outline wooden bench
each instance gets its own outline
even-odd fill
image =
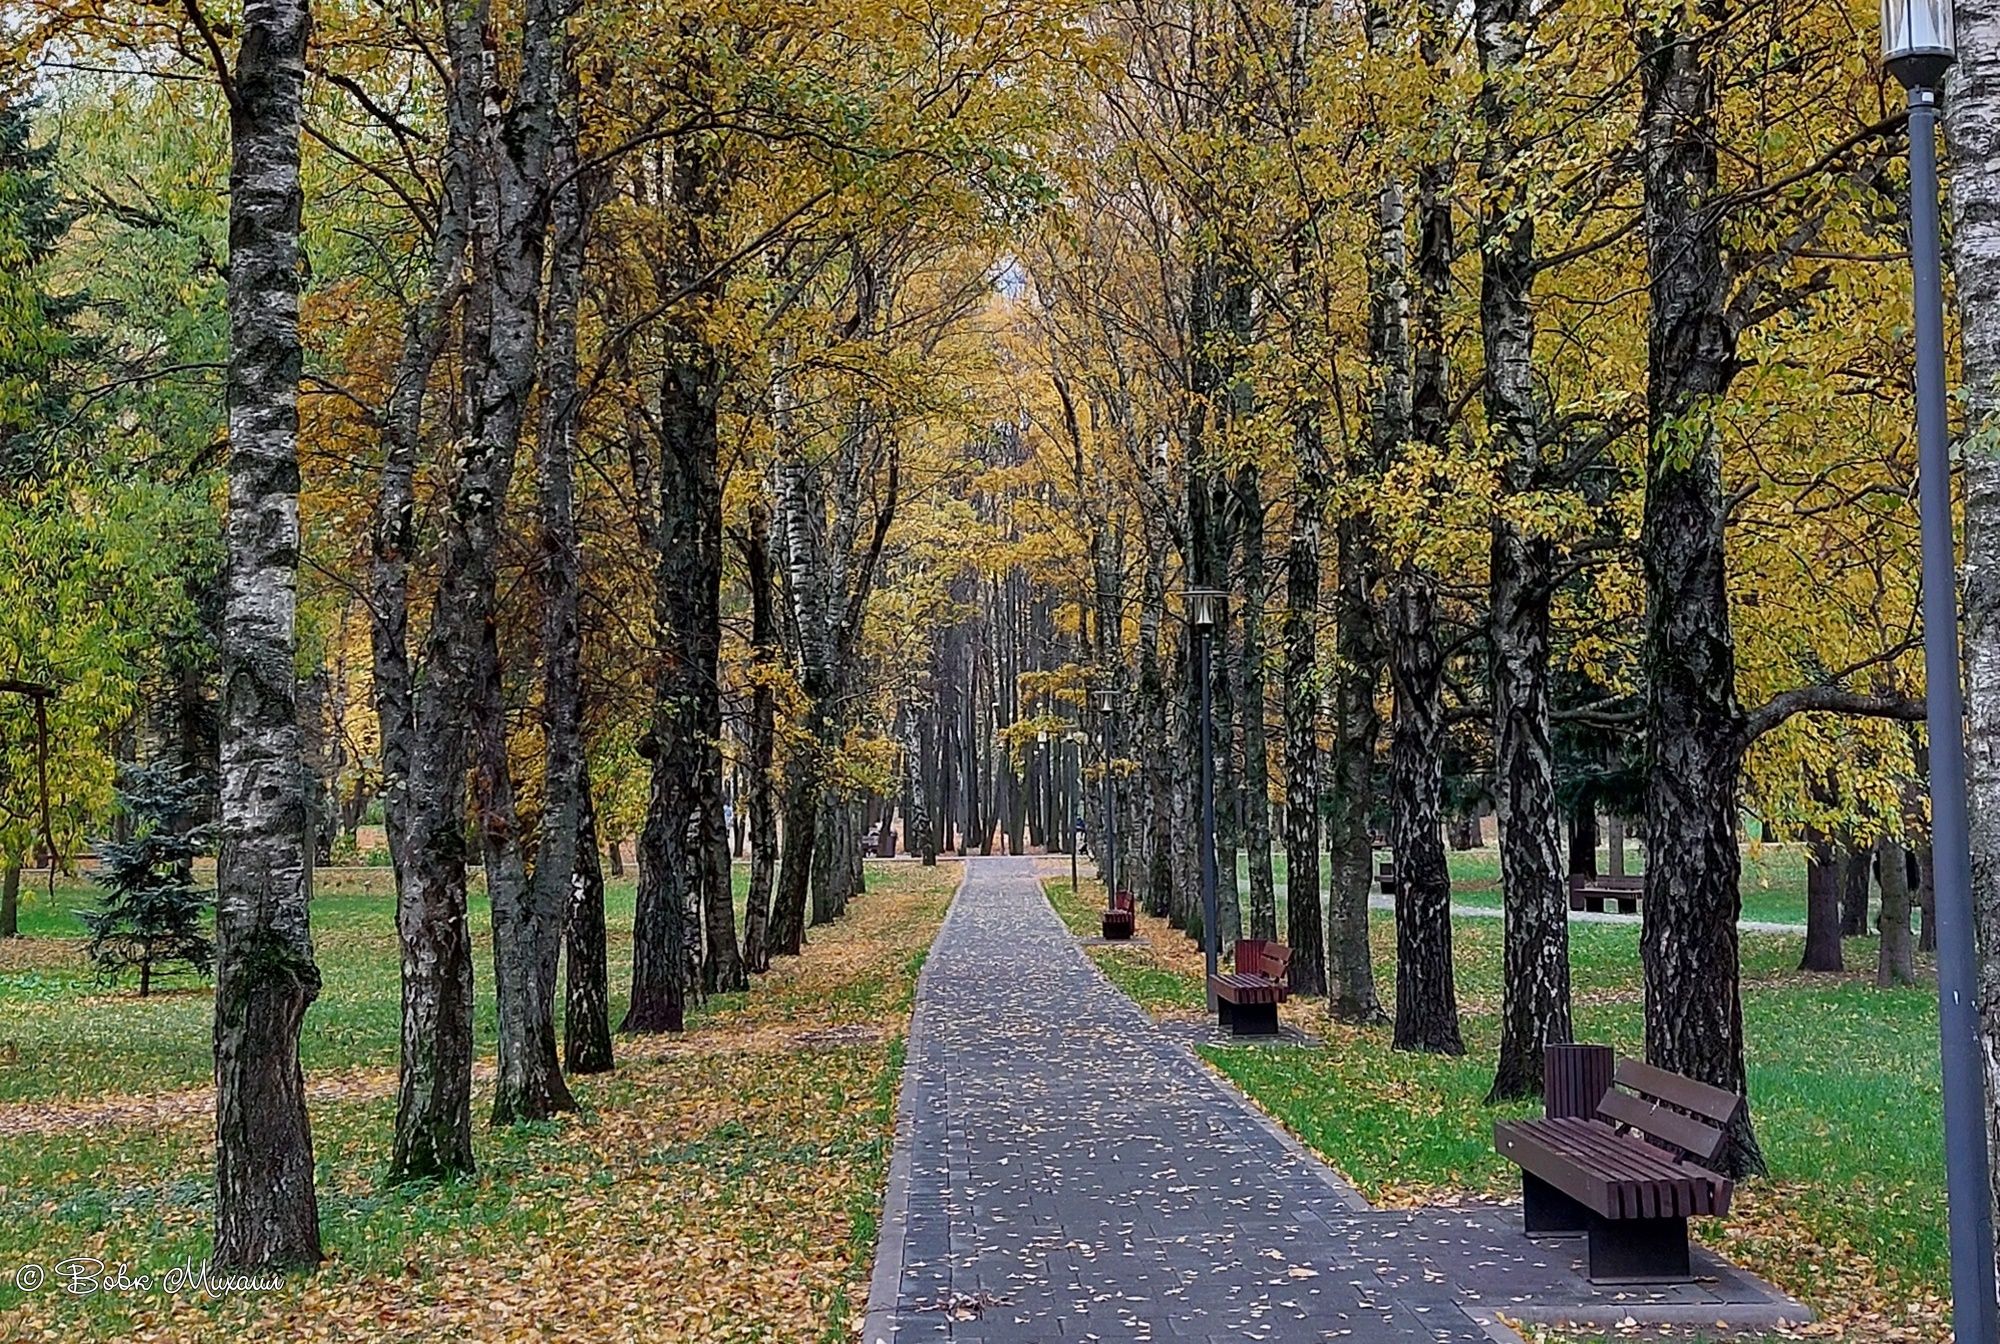
[[[1375,871],[1378,887],[1381,894],[1385,896],[1395,896],[1397,887],[1397,872],[1393,856],[1377,859]]]
[[[1102,912],[1102,937],[1108,940],[1124,940],[1132,937],[1135,923],[1134,900],[1132,893],[1120,891],[1113,896],[1109,907]]]
[[[1278,1030],[1277,1006],[1288,998],[1288,970],[1291,951],[1286,944],[1267,940],[1240,939],[1235,946],[1235,972],[1210,976],[1207,987],[1217,1006],[1219,1024],[1228,1026],[1234,1036],[1274,1036]]]
[[[1689,1216],[1722,1216],[1728,1209],[1734,1182],[1704,1167],[1721,1153],[1744,1098],[1632,1059],[1617,1062],[1613,1084],[1596,1104],[1594,1116],[1553,1116],[1495,1124],[1497,1152],[1521,1168],[1525,1227],[1529,1236],[1587,1236],[1589,1279],[1599,1283],[1688,1281],[1692,1276],[1687,1231]]]
[[[1620,913],[1635,913],[1643,894],[1645,880],[1643,876],[1604,876],[1573,874],[1568,879],[1570,908],[1577,911],[1603,912],[1606,899],[1614,900]]]

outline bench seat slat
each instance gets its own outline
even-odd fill
[[[1501,1122],[1495,1126],[1496,1147],[1509,1159],[1602,1216],[1613,1219],[1698,1216],[1725,1213],[1732,1183],[1694,1164],[1680,1161],[1640,1139],[1618,1133],[1600,1121],[1567,1118]]]
[[[1240,973],[1219,973],[1210,979],[1210,988],[1220,997],[1233,1003],[1248,1004],[1275,1004],[1283,1001],[1287,996],[1284,985],[1267,977]]]

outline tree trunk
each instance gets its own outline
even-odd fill
[[[1290,976],[1292,990],[1301,996],[1326,994],[1328,986],[1323,916],[1320,895],[1320,768],[1319,727],[1321,700],[1317,662],[1317,612],[1320,590],[1320,544],[1325,482],[1319,425],[1308,412],[1294,426],[1300,478],[1287,550],[1287,590],[1281,637],[1284,646],[1287,896],[1288,935],[1292,953]]]
[[[479,773],[488,781],[493,810],[486,817],[489,899],[492,906],[500,1038],[493,1118],[495,1125],[540,1120],[576,1108],[559,1065],[554,1019],[556,984],[566,914],[576,895],[584,770],[581,684],[580,549],[572,483],[579,416],[577,330],[589,205],[578,169],[574,97],[560,96],[551,133],[550,174],[556,182],[552,213],[553,241],[544,329],[543,403],[536,464],[543,556],[539,575],[542,601],[544,783],[534,874],[518,890],[514,879],[521,860],[510,781],[498,651],[488,627],[485,750]]]
[[[221,835],[216,912],[216,984],[213,1040],[216,1117],[214,1262],[222,1270],[248,1270],[316,1264],[321,1258],[313,1149],[298,1048],[304,1015],[321,988],[309,926],[302,745],[296,705],[298,506],[299,255],[302,199],[299,146],[310,13],[308,0],[258,0],[246,9],[231,102],[227,560],[222,628]]]
[[[809,707],[806,739],[793,750],[787,773],[781,859],[769,930],[769,951],[779,955],[799,955],[803,949],[807,906],[819,820],[818,748],[813,729],[813,712]]]
[[[415,483],[430,379],[450,331],[450,312],[457,306],[471,229],[472,155],[484,90],[477,63],[468,64],[467,24],[449,27],[454,62],[446,97],[446,141],[429,273],[423,298],[410,315],[382,419],[382,476],[372,534],[370,599],[373,693],[379,728],[385,831],[400,890],[415,729],[412,675],[408,648],[409,570],[419,544]]]
[[[574,1074],[600,1073],[613,1069],[613,1048],[609,1017],[608,964],[603,873],[598,860],[598,838],[594,805],[587,772],[579,789],[577,858],[564,931],[567,954],[566,966],[564,1059],[567,1070]]]
[[[704,801],[701,819],[705,866],[703,887],[706,905],[702,920],[707,940],[702,966],[704,993],[740,992],[748,989],[748,974],[737,940],[732,868],[727,824],[720,785],[722,775],[720,701],[716,698],[716,718],[710,722],[712,733],[707,740],[708,766],[715,784]]]
[[[751,870],[747,902],[743,958],[748,971],[760,973],[769,969],[768,933],[777,857],[777,834],[775,788],[776,690],[779,650],[769,543],[770,512],[761,500],[752,503],[743,548],[752,606],[751,646],[754,683],[751,713],[748,772]]]
[[[473,796],[492,920],[499,1055],[491,1122],[496,1126],[546,1119],[575,1107],[560,1068],[554,1020],[554,993],[563,917],[574,873],[573,838],[544,834],[542,853],[545,860],[553,849],[573,851],[563,887],[545,890],[525,872],[508,757],[500,660],[494,628],[489,622],[483,635],[482,684],[473,731],[476,743]],[[574,824],[574,780],[560,786],[571,794],[559,809]]]
[[[632,961],[633,987],[627,1013],[619,1028],[622,1033],[678,1033],[684,1030],[688,991],[693,980],[687,954],[691,935],[687,926],[690,912],[698,909],[688,888],[690,875],[685,863],[694,857],[689,838],[695,813],[690,774],[684,772],[684,763],[668,764],[660,736],[662,710],[656,700],[654,725],[639,743],[640,755],[650,762],[649,800],[638,841],[638,876]],[[668,833],[678,824],[678,837]]]
[[[1849,843],[1845,850],[1840,879],[1840,928],[1843,937],[1860,937],[1867,935],[1870,898],[1870,856],[1867,850]]]
[[[1451,883],[1442,837],[1441,770],[1445,732],[1442,701],[1443,661],[1435,636],[1435,590],[1428,576],[1411,565],[1398,577],[1390,608],[1392,675],[1395,687],[1394,730],[1391,747],[1391,842],[1396,869],[1397,977],[1394,1048],[1456,1055],[1464,1053],[1457,1007],[1452,952]]]
[[[1333,798],[1327,825],[1330,876],[1325,941],[1330,1013],[1347,1022],[1375,1022],[1385,1019],[1377,995],[1369,936],[1369,903],[1374,882],[1373,848],[1369,813],[1374,795],[1374,762],[1380,726],[1375,697],[1383,662],[1367,585],[1374,565],[1373,548],[1361,534],[1365,524],[1349,517],[1337,524],[1339,543],[1339,588],[1335,613],[1337,666],[1333,679],[1334,740],[1329,785]]]
[[[1626,875],[1626,839],[1624,818],[1614,814],[1608,817],[1606,829],[1607,839],[1607,875],[1621,877]]]
[[[903,744],[905,800],[904,851],[921,859],[925,866],[936,866],[936,848],[931,832],[928,804],[923,776],[924,749],[922,713],[912,705],[908,710]]]
[[[1143,904],[1150,916],[1167,918],[1174,907],[1173,765],[1175,748],[1170,733],[1169,691],[1159,647],[1166,606],[1166,535],[1158,520],[1144,519],[1146,559],[1143,579],[1137,655],[1137,717],[1142,729],[1140,752],[1145,812],[1147,868],[1143,878]],[[1066,849],[1075,846],[1073,818],[1065,816]],[[1153,467],[1155,484],[1165,498],[1163,473],[1157,463]],[[1295,951],[1293,984],[1298,985],[1298,959]]]
[[[1966,676],[1968,797],[1971,814],[1971,884],[1980,952],[1979,1001],[1986,1050],[1988,1129],[1991,1145],[2000,1152],[2000,1019],[2000,454],[1990,450],[1994,426],[2000,423],[2000,1],[1955,0],[1958,61],[1947,84],[1948,102],[1944,124],[1949,140],[1953,267],[1961,324],[1962,382],[1967,400],[1963,461],[1965,586],[1963,635]],[[2000,1162],[1994,1165],[1996,1199],[2000,1199]]]
[[[1553,549],[1551,541],[1503,515],[1492,525],[1490,637],[1493,691],[1495,777],[1504,916],[1502,1032],[1490,1101],[1536,1095],[1541,1091],[1544,1047],[1572,1039],[1567,921],[1551,741],[1549,665]],[[1479,221],[1486,416],[1507,494],[1519,495],[1542,487],[1541,415],[1534,392],[1532,285],[1535,271],[1534,212],[1528,202],[1526,165],[1514,115],[1517,85],[1525,78],[1528,7],[1520,0],[1475,0],[1474,24],[1482,74],[1479,109],[1487,144],[1479,173],[1489,195]]]
[[[1444,658],[1438,642],[1436,580],[1415,554],[1404,554],[1394,573],[1387,610],[1388,661],[1394,694],[1390,762],[1390,841],[1396,872],[1397,983],[1394,1049],[1464,1054],[1455,989],[1450,908],[1451,882],[1443,840]],[[1449,347],[1445,327],[1454,249],[1449,163],[1431,158],[1418,168],[1418,248],[1412,319],[1411,439],[1444,460],[1450,433]],[[1441,61],[1448,21],[1442,0],[1431,0],[1423,8],[1420,49],[1427,67]]]
[[[676,284],[695,292],[665,325],[666,366],[660,381],[657,425],[659,480],[655,605],[662,642],[655,671],[652,735],[654,782],[647,821],[648,868],[634,932],[634,979],[631,1003],[622,1030],[638,1032],[682,1030],[687,995],[711,983],[739,989],[745,981],[735,941],[733,905],[727,890],[717,893],[711,849],[722,843],[722,775],[720,751],[721,497],[718,426],[723,358],[707,333],[708,307],[718,287],[702,222],[720,213],[720,187],[714,149],[697,143],[674,155],[667,192],[673,207],[694,223],[667,270]]]
[[[817,745],[806,741],[792,756],[784,788],[784,858],[778,862],[778,890],[770,909],[770,951],[783,956],[797,956],[806,944],[806,899],[812,887],[812,857],[820,828],[820,792],[816,775]]]
[[[1249,887],[1248,932],[1251,937],[1275,940],[1278,935],[1269,798],[1269,762],[1265,720],[1266,708],[1264,609],[1266,598],[1264,512],[1258,468],[1252,462],[1239,468],[1236,479],[1236,508],[1241,547],[1242,628],[1241,727],[1243,749],[1242,800],[1242,836],[1248,864]]]
[[[17,862],[8,862],[0,876],[0,937],[15,938],[20,936],[18,918],[21,877],[21,865]]]
[[[848,841],[846,822],[847,805],[833,789],[822,792],[811,863],[811,925],[817,927],[831,922],[837,918],[844,903],[846,868],[842,848]]]
[[[1917,862],[1919,883],[1916,895],[1920,913],[1920,928],[1917,946],[1918,953],[1931,954],[1938,950],[1936,922],[1935,879],[1933,850],[1927,836],[1923,843],[1913,851]]]
[[[505,114],[484,116],[477,129],[470,252],[475,261],[462,328],[465,394],[451,507],[444,511],[439,572],[426,644],[425,669],[412,704],[413,751],[405,809],[408,830],[397,918],[403,943],[404,1023],[396,1141],[390,1171],[392,1181],[470,1173],[473,1163],[470,1135],[472,968],[466,921],[464,802],[471,743],[469,728],[480,693],[484,637],[493,622],[496,560],[521,432],[538,373],[543,272],[550,202],[548,164],[554,128],[555,74],[562,38],[554,0],[532,0],[523,19],[517,81],[510,91],[495,87],[484,5],[458,12],[447,26],[454,80],[476,79],[481,106],[505,106]]]
[[[1646,881],[1642,940],[1648,1061],[1658,1066],[1742,1094],[1747,1084],[1739,984],[1740,853],[1736,829],[1746,722],[1736,699],[1725,551],[1726,511],[1715,410],[1736,370],[1736,334],[1724,308],[1728,299],[1718,195],[1713,44],[1677,25],[1686,17],[1678,10],[1639,35],[1649,315],[1647,483],[1642,538],[1648,605],[1646,640]],[[1746,1110],[1717,1169],[1738,1176],[1765,1170]]]
[[[1596,877],[1596,854],[1598,839],[1597,818],[1594,801],[1587,793],[1578,798],[1572,807],[1569,831],[1568,874]]]
[[[1842,972],[1844,968],[1840,907],[1840,870],[1835,861],[1835,848],[1825,836],[1814,833],[1808,837],[1807,887],[1807,913],[1805,943],[1800,970],[1817,972]]]
[[[1876,863],[1882,896],[1876,980],[1878,987],[1907,986],[1915,983],[1911,921],[1912,891],[1907,868],[1907,852],[1900,842],[1885,837],[1876,846]]]

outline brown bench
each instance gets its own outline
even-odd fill
[[[1135,923],[1134,899],[1131,893],[1120,891],[1112,897],[1110,906],[1102,912],[1102,937],[1108,940],[1124,940],[1132,937]]]
[[[1635,913],[1643,895],[1645,880],[1643,876],[1604,876],[1573,874],[1568,879],[1570,908],[1577,911],[1603,912],[1606,899],[1614,900],[1620,913]]]
[[[1734,1183],[1705,1167],[1722,1152],[1744,1098],[1733,1093],[1631,1059],[1620,1060],[1592,1116],[1560,1116],[1496,1123],[1495,1149],[1522,1170],[1525,1227],[1529,1236],[1587,1236],[1588,1274],[1593,1282],[1676,1282],[1692,1278],[1687,1231],[1689,1216],[1722,1216],[1728,1209]]]
[[[1236,1036],[1268,1036],[1278,1032],[1277,1006],[1288,998],[1288,970],[1291,951],[1284,943],[1258,939],[1241,939],[1235,946],[1235,971],[1208,977],[1208,991],[1217,1004],[1218,1020]]]

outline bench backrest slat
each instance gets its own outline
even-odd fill
[[[1645,881],[1643,875],[1602,875],[1572,874],[1567,878],[1571,893],[1594,892],[1614,892],[1643,893]]]
[[[1727,1139],[1726,1131],[1665,1107],[1614,1089],[1603,1096],[1596,1109],[1599,1117],[1609,1122],[1626,1126],[1654,1140],[1660,1141],[1703,1163],[1712,1161]]]
[[[1620,1059],[1614,1074],[1617,1083],[1643,1096],[1665,1102],[1674,1107],[1705,1119],[1715,1125],[1726,1128],[1734,1122],[1745,1101],[1740,1095],[1656,1067],[1636,1059]]]
[[[1239,939],[1235,949],[1235,966],[1238,974],[1253,974],[1266,976],[1274,980],[1283,981],[1287,973],[1291,952],[1287,944],[1263,939]]]
[[[1134,898],[1131,892],[1119,892],[1113,896],[1109,909],[1114,911],[1131,912],[1134,908]]]

